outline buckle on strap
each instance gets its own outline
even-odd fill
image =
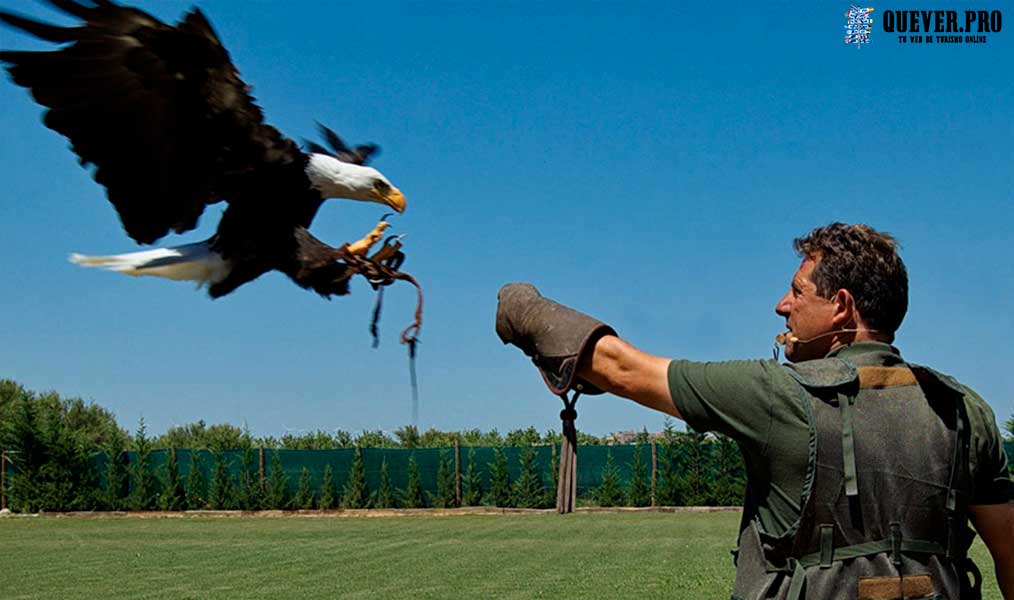
[[[959,531],[956,517],[952,514],[947,517],[947,531],[946,558],[953,560],[959,558],[961,553],[960,548]]]
[[[839,392],[838,401],[842,419],[842,443],[844,468],[845,490],[848,497],[858,496],[858,490],[854,435],[854,423],[852,405],[856,398]]]
[[[820,560],[819,564],[820,568],[825,569],[832,566],[834,557],[834,546],[833,542],[834,532],[834,525],[826,525],[819,525],[820,535]]]
[[[900,523],[889,523],[890,531],[891,560],[895,567],[900,567],[902,563],[901,557],[902,547],[902,535]]]

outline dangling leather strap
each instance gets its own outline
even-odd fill
[[[576,504],[577,445],[575,421],[577,414],[574,407],[581,392],[577,391],[568,399],[566,393],[560,394],[565,406],[560,415],[562,422],[562,432],[557,495],[557,511],[561,514],[573,512]]]

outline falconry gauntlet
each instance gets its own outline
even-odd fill
[[[576,376],[578,365],[583,356],[592,351],[596,340],[605,335],[617,335],[611,327],[587,315],[543,297],[534,286],[526,283],[512,283],[502,287],[498,295],[498,306],[496,318],[496,332],[504,344],[513,344],[531,358],[540,371],[546,384],[553,393],[559,395],[574,388],[585,394],[597,394],[603,392]]]

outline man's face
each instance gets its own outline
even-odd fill
[[[814,258],[806,257],[793,277],[788,293],[776,305],[776,313],[786,319],[786,327],[790,332],[790,337],[794,337],[801,341],[788,342],[785,347],[785,355],[788,360],[795,362],[824,357],[831,348],[833,336],[828,336],[805,343],[805,341],[836,329],[833,322],[835,303],[818,295],[816,286],[810,278],[817,263]]]

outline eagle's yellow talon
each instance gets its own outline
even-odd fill
[[[348,245],[348,252],[353,255],[358,256],[365,256],[372,246],[382,239],[384,231],[389,227],[389,223],[385,221],[380,221],[373,230],[368,233],[361,239]]]

